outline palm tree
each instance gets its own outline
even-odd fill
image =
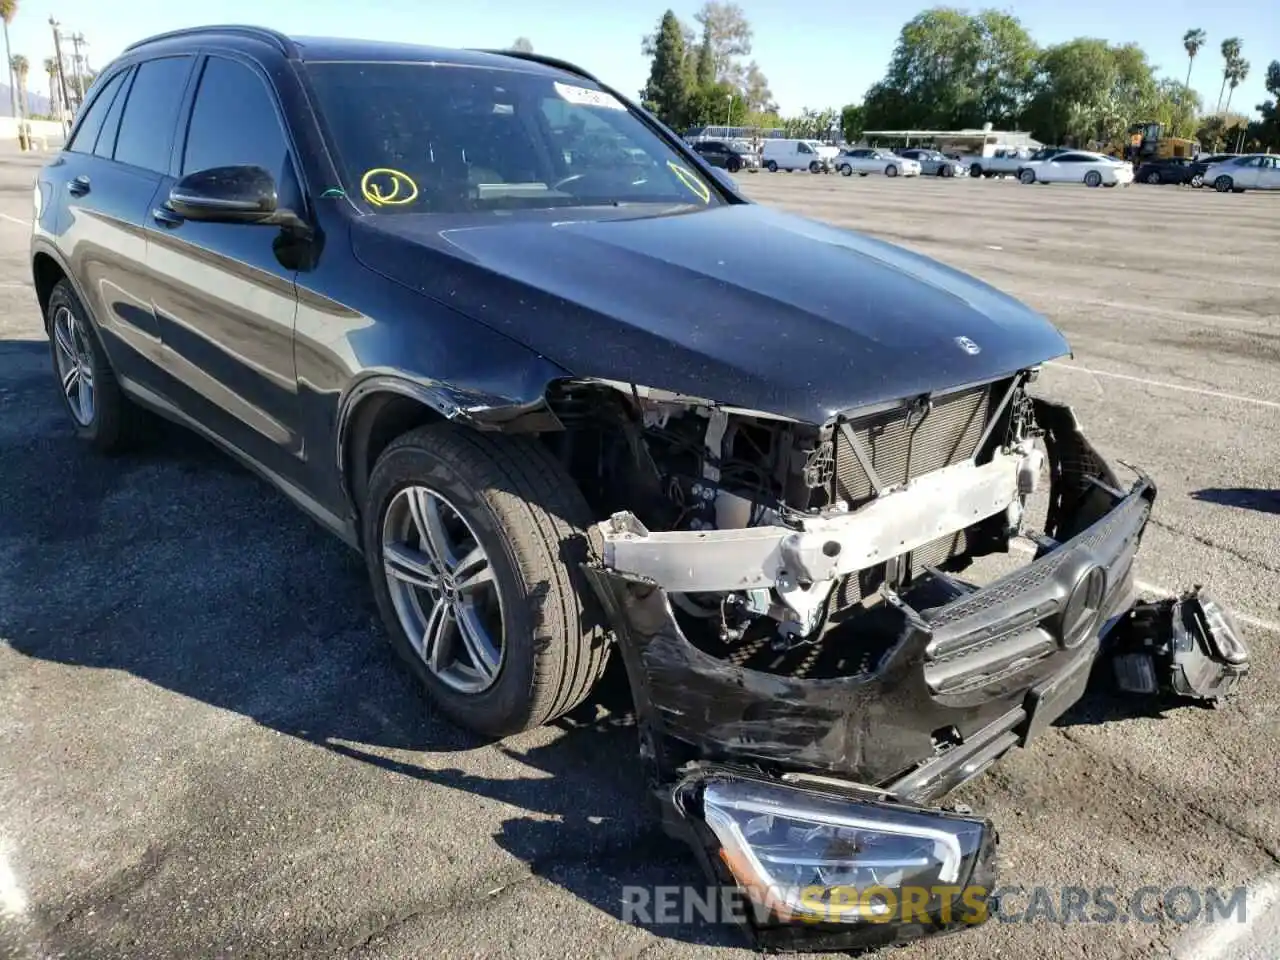
[[[1207,34],[1203,29],[1195,28],[1187,31],[1184,35],[1183,40],[1184,48],[1187,53],[1189,60],[1186,82],[1184,86],[1189,89],[1190,85],[1190,79],[1194,58],[1207,41]]]
[[[1228,86],[1227,100],[1223,113],[1229,113],[1230,102],[1235,88],[1247,78],[1250,67],[1249,61],[1238,57],[1229,71],[1227,80]]]
[[[20,112],[19,116],[26,117],[29,112],[29,101],[27,93],[27,84],[30,67],[28,59],[24,55],[18,54],[11,57],[10,64],[17,86]]]
[[[9,37],[9,25],[15,17],[18,9],[18,0],[0,0],[0,18],[3,22],[3,26],[6,62],[12,65],[12,60]],[[17,97],[17,90],[11,74],[9,83],[11,94],[11,107],[15,120],[19,115]]]
[[[58,107],[59,99],[57,87],[58,67],[56,59],[52,57],[46,57],[42,65],[48,77],[49,101],[49,112],[54,119],[58,119],[61,115]]]
[[[1223,82],[1220,88],[1219,98],[1215,112],[1221,112],[1222,99],[1233,65],[1239,60],[1241,53],[1241,40],[1236,36],[1223,41],[1221,45],[1221,52],[1224,62]]]

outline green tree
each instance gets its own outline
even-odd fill
[[[703,38],[697,49],[697,60],[694,79],[697,85],[701,88],[709,87],[715,83],[714,57],[711,46],[711,40],[708,32],[704,29]]]
[[[1080,141],[1092,139],[1106,140],[1121,132],[1128,123],[1149,119],[1144,113],[1156,100],[1157,86],[1153,68],[1140,48],[1132,44],[1113,46],[1097,38],[1078,38],[1049,48],[1040,56],[1039,73],[1024,121],[1039,139],[1056,142],[1067,134]]]
[[[1249,133],[1250,139],[1256,141],[1260,147],[1280,151],[1280,60],[1272,60],[1268,66],[1265,76],[1264,85],[1271,97],[1256,107],[1262,119],[1250,125]]]
[[[742,69],[736,58],[748,56],[752,51],[753,31],[742,9],[737,3],[709,0],[696,13],[694,19],[701,27],[704,40],[708,47],[712,62],[713,79],[718,82],[730,82],[742,87]]]
[[[16,54],[10,58],[11,70],[17,86],[19,109],[19,115],[24,117],[30,112],[29,108],[28,83],[30,68],[29,60],[23,54]]]
[[[694,89],[687,98],[685,110],[684,122],[690,125],[722,125],[731,122],[736,125],[745,125],[748,121],[748,106],[742,94],[731,85],[726,83],[718,84],[714,83]]]
[[[1196,28],[1188,30],[1184,35],[1183,40],[1184,49],[1188,56],[1188,67],[1184,86],[1190,90],[1190,78],[1195,57],[1207,41],[1207,33],[1202,29]]]
[[[1250,69],[1250,62],[1242,57],[1237,57],[1229,70],[1227,79],[1228,89],[1225,111],[1229,112],[1231,101],[1234,91],[1248,76]]]
[[[1223,96],[1233,68],[1241,56],[1242,42],[1237,36],[1223,41],[1220,48],[1224,63],[1223,78],[1215,112],[1221,112]]]
[[[862,105],[854,104],[848,104],[841,109],[841,131],[845,141],[849,143],[855,143],[860,139],[865,128],[865,110]]]
[[[975,127],[988,120],[995,124],[1011,124],[1022,110],[1036,65],[1036,46],[1018,20],[1009,14],[987,9],[973,16],[952,7],[936,7],[919,14],[903,26],[884,79],[869,89],[865,101],[867,126],[876,127]]]
[[[651,68],[648,82],[641,94],[645,106],[667,125],[675,127],[681,125],[689,94],[684,37],[680,22],[672,10],[668,10],[661,19],[653,49]]]
[[[10,64],[10,78],[9,83],[11,94],[11,109],[15,118],[20,116],[17,95],[17,86],[12,73],[12,57],[9,34],[9,27],[18,12],[18,0],[0,0],[0,19],[3,23],[3,27],[6,63]]]
[[[527,37],[519,36],[512,44],[510,48],[513,51],[527,53],[532,53],[534,50],[532,43]]]

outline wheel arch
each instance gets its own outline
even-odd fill
[[[85,304],[86,300],[77,281],[61,256],[55,249],[45,243],[38,243],[32,253],[31,261],[32,279],[46,332],[48,325],[48,303],[54,289],[61,280],[67,280],[81,303]],[[96,325],[96,319],[90,316],[90,321]]]
[[[563,429],[561,424],[545,403],[545,391],[525,400],[485,396],[439,384],[425,383],[401,373],[377,373],[361,379],[348,388],[339,403],[335,435],[335,458],[343,492],[353,516],[359,516],[374,464],[389,444],[409,430],[434,423],[455,422],[480,431],[513,434],[529,434]]]

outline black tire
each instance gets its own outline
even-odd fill
[[[983,168],[978,164],[972,164],[969,169],[970,175],[973,178],[977,178],[983,176],[984,174]]]
[[[1084,181],[1085,185],[1091,188],[1095,188],[1101,185],[1102,181],[1101,175],[1096,171],[1088,171],[1084,177]]]
[[[1034,170],[1024,168],[1018,172],[1018,178],[1021,184],[1032,184],[1036,182],[1036,176]]]
[[[583,702],[605,668],[609,639],[597,605],[579,565],[597,554],[589,540],[591,513],[578,488],[547,449],[533,439],[487,436],[450,423],[421,427],[398,438],[380,456],[371,475],[362,518],[366,560],[376,601],[392,642],[444,714],[459,725],[486,736],[500,737],[541,726]],[[463,694],[444,684],[411,646],[394,607],[383,566],[381,531],[385,513],[396,493],[412,483],[442,493],[468,524],[488,556],[502,608],[503,648],[501,665],[491,686],[477,694]]]
[[[742,165],[741,160],[736,157],[731,157],[726,164],[726,168],[729,173],[734,174],[738,173],[741,169]]]
[[[898,169],[895,164],[889,163],[886,167],[884,172],[886,176],[891,178],[898,176]]]
[[[1214,182],[1214,187],[1217,192],[1222,193],[1231,192],[1233,189],[1233,179],[1227,175],[1221,175],[1216,178]]]
[[[1188,184],[1193,188],[1198,189],[1203,187],[1203,176],[1200,174],[1194,174]]]
[[[1145,182],[1152,185],[1160,185],[1162,182],[1161,174],[1157,171],[1152,171],[1145,177]]]
[[[49,337],[52,366],[59,393],[77,436],[86,441],[99,453],[112,454],[128,450],[146,436],[149,416],[126,398],[109,363],[95,325],[68,280],[63,279],[56,284],[49,297],[45,318],[46,331]],[[73,409],[69,395],[63,388],[55,330],[55,320],[63,310],[69,311],[75,322],[87,367],[91,372],[92,394],[92,414],[86,423],[81,423]]]
[[[810,163],[808,168],[810,173],[815,174],[819,173],[821,170],[821,166],[816,160]]]
[[[955,169],[949,164],[940,168],[939,175],[945,178],[955,177]]]
[[[767,170],[772,173],[776,173],[778,170],[778,166],[776,161],[770,160],[765,164]]]
[[[839,171],[843,176],[848,177],[852,175],[853,171],[850,165],[846,164],[839,167]]]

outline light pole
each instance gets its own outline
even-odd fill
[[[727,94],[727,101],[726,130],[726,136],[729,136],[729,127],[731,122],[733,99],[733,94]]]

